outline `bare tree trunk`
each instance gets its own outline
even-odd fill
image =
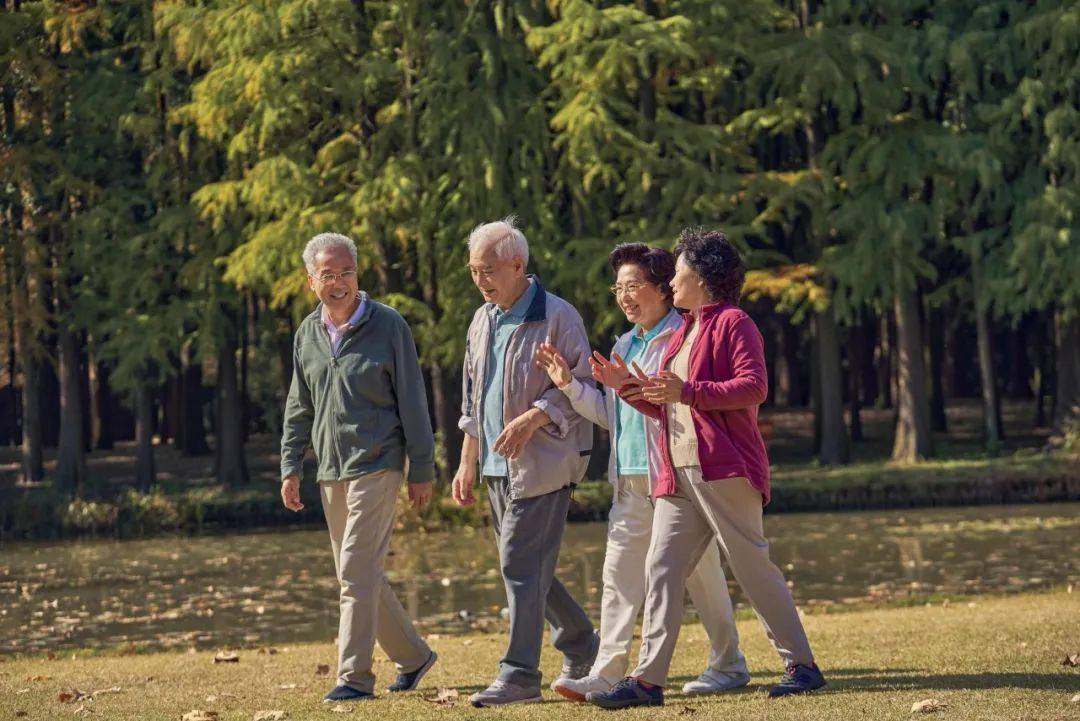
[[[817,377],[819,382],[818,407],[820,414],[820,444],[818,448],[818,460],[824,465],[847,464],[850,459],[850,444],[843,414],[843,382],[840,364],[839,331],[831,304],[827,309],[815,315],[815,344],[817,351]]]
[[[1000,445],[1003,438],[999,413],[1000,408],[996,377],[994,371],[988,310],[984,301],[984,280],[981,253],[972,254],[972,261],[975,321],[977,337],[977,356],[980,376],[984,439],[985,446],[991,451]]]
[[[134,392],[136,462],[135,479],[137,488],[145,493],[150,491],[156,482],[156,474],[155,453],[153,445],[154,418],[153,395],[148,382],[140,381]]]
[[[904,289],[898,277],[897,288],[894,300],[897,334],[897,418],[892,459],[899,462],[908,463],[929,458],[933,452],[933,443],[925,381],[925,373],[917,294],[914,289]]]
[[[80,493],[86,480],[86,464],[83,434],[83,415],[78,357],[75,334],[62,319],[57,330],[59,351],[60,409],[60,422],[56,477],[56,487]]]
[[[945,332],[943,314],[940,308],[932,307],[927,310],[928,325],[927,345],[929,354],[931,405],[931,416],[932,430],[940,432],[947,431],[946,401],[943,382],[944,370],[943,358],[944,354]]]
[[[849,330],[849,341],[847,345],[849,410],[849,427],[850,441],[855,442],[863,440],[863,430],[861,420],[861,408],[863,391],[861,387],[866,343],[864,323],[861,316]]]
[[[890,318],[892,314],[886,312],[881,316],[876,353],[876,366],[878,374],[877,386],[879,391],[877,408],[893,408],[893,372],[892,368],[893,352],[893,342],[894,334],[891,327]]]
[[[1056,377],[1057,383],[1052,431],[1052,442],[1060,442],[1068,432],[1077,433],[1077,425],[1080,420],[1080,316],[1074,315],[1067,319],[1063,310],[1058,309],[1055,317],[1056,335]]]
[[[202,364],[196,359],[192,360],[193,350],[190,343],[181,349],[180,419],[181,435],[180,453],[188,457],[202,456],[210,453],[203,416],[203,387]]]
[[[227,487],[235,488],[247,484],[249,477],[244,451],[242,405],[237,369],[237,342],[234,328],[229,324],[223,333],[218,345],[218,412],[216,458],[215,466],[218,481]]]

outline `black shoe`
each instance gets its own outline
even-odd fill
[[[587,701],[602,708],[609,709],[619,709],[640,706],[664,706],[663,688],[658,686],[647,688],[632,677],[627,677],[617,683],[608,692],[589,692],[586,696]]]
[[[798,664],[789,664],[784,675],[778,684],[772,687],[769,693],[769,697],[776,698],[813,691],[826,685],[826,681],[816,664],[809,666]]]
[[[397,692],[410,691],[416,688],[421,679],[434,664],[438,658],[436,653],[432,651],[427,661],[419,668],[413,671],[399,673],[395,682],[387,688],[388,692]]]
[[[338,685],[324,698],[324,702],[359,701],[373,699],[375,695],[369,692],[361,691],[346,685]]]

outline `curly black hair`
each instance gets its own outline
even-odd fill
[[[738,251],[723,232],[716,230],[708,230],[701,228],[687,228],[682,231],[675,249],[675,256],[684,256],[687,264],[701,276],[711,297],[714,302],[738,303],[745,278],[745,266]]]
[[[623,243],[616,246],[609,255],[609,264],[613,272],[617,274],[621,267],[629,263],[637,265],[642,269],[648,282],[658,285],[663,297],[670,302],[672,298],[670,283],[675,273],[675,257],[669,250],[658,248],[653,248],[643,243],[635,242],[633,243]]]

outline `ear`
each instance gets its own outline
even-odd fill
[[[311,291],[317,295],[316,291],[315,280],[311,275],[307,275],[307,280],[308,286]]]

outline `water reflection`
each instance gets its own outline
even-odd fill
[[[126,644],[169,647],[278,644],[306,640],[330,640],[336,632],[337,593],[325,530],[308,530],[197,538],[12,544],[0,546],[0,653]],[[799,604],[810,606],[842,605],[874,600],[918,599],[932,593],[1019,592],[1080,579],[1080,503],[1000,507],[776,515],[765,518],[774,561],[784,570]],[[388,567],[390,578],[410,613],[429,631],[449,632],[501,626],[505,598],[490,529],[461,529],[453,532],[395,537]],[[596,618],[600,596],[605,524],[568,525],[558,575]],[[736,580],[728,576],[738,606],[744,605]]]

